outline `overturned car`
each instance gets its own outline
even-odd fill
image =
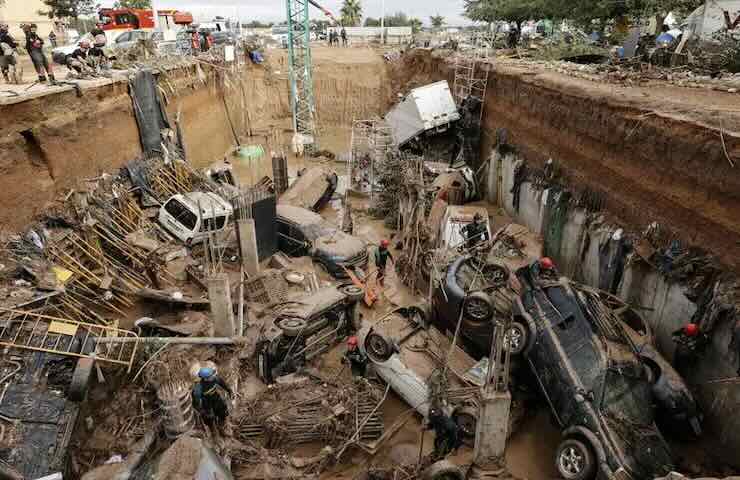
[[[395,309],[370,326],[366,326],[358,333],[360,349],[367,355],[376,373],[408,404],[424,417],[428,416],[429,409],[433,404],[443,408],[459,426],[464,439],[472,442],[475,436],[478,414],[477,391],[484,384],[487,360],[477,363],[457,345],[450,354],[451,341],[437,329],[428,323],[428,308],[423,304]]]
[[[257,343],[258,375],[266,383],[273,383],[276,378],[294,372],[313,358],[329,349],[337,342],[348,334],[353,320],[354,307],[363,294],[362,290],[357,287],[351,285],[340,287],[327,287],[311,293],[305,293],[291,297],[277,308],[273,319],[269,320]]]
[[[459,322],[461,342],[475,358],[489,355],[496,320],[510,317],[512,306],[516,293],[508,284],[510,274],[507,268],[501,264],[489,262],[475,255],[464,255],[457,258],[447,269],[444,277],[433,293],[433,310],[432,321],[440,330],[454,334]],[[514,324],[507,334],[507,342],[511,343],[513,353],[520,353],[525,346],[521,343],[523,333],[520,324]]]
[[[513,319],[521,328],[523,346],[521,350],[563,432],[563,439],[556,452],[556,466],[560,475],[569,480],[585,480],[597,478],[655,478],[672,470],[672,457],[668,446],[655,425],[651,377],[649,370],[630,346],[617,339],[618,335],[608,335],[603,332],[614,325],[596,325],[603,317],[594,313],[599,304],[590,303],[565,281],[540,278],[530,267],[524,267],[515,272],[523,290],[514,305]]]

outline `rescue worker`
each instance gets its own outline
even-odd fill
[[[694,364],[698,356],[699,350],[703,347],[702,336],[699,326],[693,322],[688,324],[672,333],[672,339],[676,344],[676,349],[674,355],[674,365],[677,371],[683,375],[688,372],[688,368]]]
[[[546,278],[556,280],[558,279],[558,275],[554,261],[548,257],[544,257],[535,262],[535,274],[542,278]]]
[[[18,46],[17,42],[12,37],[9,33],[9,29],[8,24],[0,23],[0,69],[6,82],[10,83],[11,79],[9,74],[11,65],[14,69],[18,62],[15,57],[15,53]]]
[[[67,56],[67,67],[80,75],[89,72],[90,68],[88,61],[88,57],[91,49],[90,44],[86,39],[79,42],[77,49]]]
[[[25,32],[26,36],[26,48],[30,56],[38,75],[38,81],[43,83],[47,81],[47,75],[50,83],[55,84],[56,82],[51,65],[50,65],[46,56],[43,51],[44,40],[37,34],[37,24],[31,24]]]
[[[483,217],[480,212],[476,212],[473,219],[473,222],[468,224],[464,227],[462,232],[465,238],[465,249],[471,249],[481,243],[481,242],[489,240],[488,232],[486,224],[483,221]]]
[[[377,279],[380,286],[384,286],[384,282],[388,260],[394,263],[394,259],[388,248],[390,243],[387,239],[383,239],[375,252],[375,265],[377,269]]]
[[[57,38],[56,33],[52,30],[49,34],[48,38],[49,42],[52,47],[52,48],[56,48],[58,44],[57,43]]]
[[[368,357],[358,348],[358,338],[355,336],[350,336],[347,342],[347,350],[342,361],[349,364],[350,366],[353,378],[365,378],[367,371]]]
[[[222,388],[229,396],[233,396],[233,392],[223,380],[217,374],[215,368],[205,367],[199,369],[198,376],[200,380],[194,387],[192,391],[192,399],[194,408],[205,418],[207,422],[220,426],[224,424],[229,412],[227,405],[218,390],[218,387]]]
[[[435,432],[434,451],[433,455],[435,460],[440,460],[459,448],[461,444],[461,440],[458,426],[451,417],[445,414],[439,407],[434,406],[430,408],[426,428]]]
[[[511,22],[509,26],[508,36],[507,43],[508,48],[512,49],[517,47],[519,40],[519,31],[518,26],[515,22]]]
[[[102,50],[107,44],[107,38],[104,31],[102,22],[96,22],[96,26],[90,32],[92,37],[92,41],[93,47]]]

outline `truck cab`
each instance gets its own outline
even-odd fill
[[[233,217],[233,207],[225,200],[213,192],[189,192],[191,193],[174,195],[164,203],[160,209],[158,220],[165,229],[175,237],[187,245],[193,245],[204,241],[210,232],[224,232]]]

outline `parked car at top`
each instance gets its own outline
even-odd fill
[[[434,291],[432,296],[433,322],[442,331],[455,333],[459,321],[461,342],[474,357],[479,358],[489,354],[496,321],[510,318],[512,305],[517,293],[508,284],[510,274],[507,268],[497,263],[490,263],[486,260],[474,255],[464,255],[458,257],[444,272],[444,277]],[[522,346],[518,343],[521,333],[518,326],[514,325],[508,334],[515,350],[521,351]]]
[[[428,416],[432,401],[447,412],[459,426],[465,439],[472,441],[475,436],[478,413],[477,394],[469,392],[471,388],[484,386],[486,370],[487,362],[478,363],[457,345],[450,355],[451,340],[436,328],[430,325],[428,308],[420,304],[396,309],[364,328],[358,333],[360,349],[366,354],[378,376],[385,382],[409,405],[424,417]],[[443,392],[435,382],[442,370],[448,361],[448,374],[445,378],[446,388]],[[439,393],[440,397],[429,398]]]
[[[171,40],[165,40],[165,33],[160,31],[136,30],[132,30],[120,34],[111,45],[115,50],[122,50],[132,48],[145,41],[151,41],[159,53],[174,53],[177,43],[175,39]]]
[[[566,281],[543,280],[529,267],[524,267],[515,272],[523,290],[513,306],[513,318],[523,333],[521,354],[525,357],[562,431],[563,439],[556,453],[556,467],[561,476],[569,480],[585,480],[597,478],[644,479],[663,476],[672,470],[672,459],[670,450],[655,424],[650,372],[631,348],[622,342],[613,341],[593,325],[601,318],[591,318],[578,296]]]
[[[280,197],[278,203],[296,206],[308,209],[317,212],[323,208],[331,199],[335,192],[338,184],[338,177],[335,172],[325,167],[318,166],[304,169],[300,172],[298,177],[288,189]]]
[[[277,311],[274,320],[270,320],[257,342],[258,376],[266,383],[273,383],[276,378],[296,371],[297,368],[329,349],[348,334],[348,328],[353,322],[353,308],[363,295],[362,290],[354,285],[339,287],[327,287],[314,292],[291,295],[282,308]]]
[[[160,209],[158,219],[159,223],[172,235],[187,245],[193,245],[204,241],[208,236],[210,232],[220,233],[225,231],[233,217],[233,208],[231,204],[215,193],[209,192],[192,192],[185,194],[178,194],[173,196],[164,203]]]
[[[294,257],[309,256],[332,276],[336,278],[347,278],[345,269],[352,270],[356,268],[364,268],[367,264],[368,259],[367,246],[363,240],[340,231],[319,215],[307,209],[290,205],[278,204],[277,212],[278,248],[287,254]]]

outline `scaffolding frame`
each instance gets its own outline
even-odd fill
[[[467,98],[471,96],[484,103],[488,80],[488,65],[492,64],[495,52],[494,47],[495,34],[491,31],[470,31],[464,38],[464,43],[471,48],[457,54],[455,58],[455,75],[452,94],[459,108]],[[482,108],[479,120],[482,120]]]
[[[393,137],[391,127],[383,120],[379,118],[354,121],[351,135],[350,156],[348,163],[348,175],[350,188],[364,193],[369,193],[373,198],[375,191],[376,168],[384,162],[388,154],[395,150],[397,146]]]
[[[308,153],[317,149],[316,128],[316,115],[312,76],[312,59],[310,47],[311,36],[309,20],[309,0],[286,0],[288,27],[289,70],[290,75],[291,100],[293,116],[293,129],[295,133],[303,136],[304,148]]]

